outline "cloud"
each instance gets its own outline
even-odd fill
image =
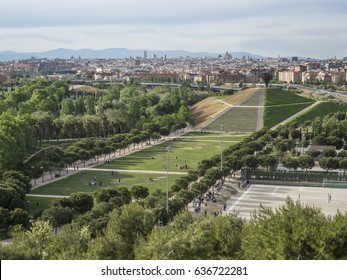
[[[320,0],[261,0],[245,0],[236,2],[231,0],[160,0],[72,0],[49,1],[39,0],[1,0],[0,6],[1,14],[0,20],[1,48],[11,49],[28,48],[39,50],[58,47],[95,48],[121,47],[148,49],[181,49],[220,52],[237,50],[276,55],[280,53],[308,53],[315,50],[325,53],[328,46],[327,41],[331,45],[338,41],[337,55],[342,55],[346,50],[346,33],[344,25],[347,20],[347,1],[343,0],[324,1]]]

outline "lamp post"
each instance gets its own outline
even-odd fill
[[[42,172],[42,182],[44,182],[44,171],[42,165],[40,168]]]
[[[32,172],[32,176],[34,180],[34,185],[36,185],[36,178],[35,174],[36,176],[35,171],[35,166],[31,166]]]
[[[220,125],[221,137],[221,164],[220,169],[222,172],[223,168],[223,125]]]
[[[168,146],[166,149],[167,154],[166,157],[166,210],[167,216],[169,213],[169,196],[168,191],[169,175],[169,154],[171,147],[172,146]]]

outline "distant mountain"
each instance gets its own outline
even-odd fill
[[[68,59],[72,57],[91,58],[121,58],[138,57],[142,57],[144,50],[132,50],[124,48],[112,48],[100,50],[84,49],[76,50],[60,48],[42,52],[27,52],[21,53],[10,51],[0,51],[0,61],[5,61],[23,59],[28,59],[32,57],[39,58],[50,58],[48,59],[57,58]],[[172,50],[168,51],[158,50],[147,50],[147,57],[150,58],[155,54],[158,58],[162,57],[167,56],[167,58],[188,57],[217,57],[220,55],[224,56],[224,54],[211,53],[207,52],[192,52],[181,50]],[[235,58],[250,57],[258,59],[263,57],[249,53],[245,52],[229,52],[230,55]]]

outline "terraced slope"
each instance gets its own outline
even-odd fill
[[[215,118],[221,115],[226,111],[230,109],[230,105],[229,107],[228,104],[232,105],[236,105],[241,103],[247,100],[253,96],[258,90],[251,88],[242,91],[231,96],[226,97],[222,100],[223,102],[212,97],[207,98],[199,102],[191,107],[190,111],[194,120],[194,128],[204,127]]]
[[[233,95],[223,99],[223,101],[232,105],[238,104],[243,101],[244,101],[249,98],[255,94],[257,90],[254,88],[250,88],[242,91]]]
[[[216,99],[212,97],[208,97],[194,105],[190,108],[190,111],[194,120],[194,127],[196,128],[201,126],[206,122],[212,119],[217,116],[220,112],[222,112],[228,108],[228,106],[227,105],[220,102]]]

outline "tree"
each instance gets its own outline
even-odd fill
[[[52,226],[56,228],[71,222],[73,217],[73,212],[70,207],[56,206],[51,206],[51,207],[44,210],[41,216],[41,218],[50,222]]]
[[[51,259],[62,260],[83,260],[88,259],[87,251],[92,241],[91,233],[88,226],[81,226],[77,223],[74,223],[64,226],[63,230],[60,234],[55,236],[46,250],[47,254],[47,258]]]
[[[277,162],[277,161],[276,157],[275,157],[271,155],[263,155],[259,157],[259,159],[260,165],[261,165],[267,168],[267,171],[269,168],[272,169],[276,166]]]
[[[290,169],[291,170],[297,170],[297,169],[300,165],[297,158],[291,157],[287,157],[285,158],[284,158],[283,162],[283,166]]]
[[[294,203],[292,199],[287,199],[284,205],[275,210],[262,207],[260,211],[253,215],[249,223],[245,224],[242,233],[246,238],[242,238],[242,244],[243,258],[248,259],[308,259],[332,259],[334,250],[332,245],[334,238],[334,231],[329,225],[329,219],[323,214],[319,208],[301,205],[299,202]]]
[[[146,198],[149,194],[149,191],[147,187],[144,187],[140,185],[134,185],[131,189],[131,193],[134,198],[138,200]]]
[[[249,168],[254,169],[258,167],[259,163],[258,159],[255,156],[251,155],[247,155],[243,157],[242,160],[244,166]]]
[[[327,148],[323,150],[323,156],[326,157],[334,157],[336,156],[336,152],[335,149],[329,148]]]
[[[5,228],[7,228],[9,226],[11,219],[9,210],[5,208],[0,207],[0,229]]]
[[[323,157],[319,162],[321,168],[328,170],[328,171],[332,169],[338,169],[339,167],[339,159],[331,157]]]
[[[128,205],[122,206],[121,211],[117,210],[113,210],[110,214],[110,217],[104,236],[98,236],[90,248],[89,253],[93,259],[101,259],[105,260],[110,259],[134,259],[134,246],[138,237],[146,237],[152,230],[155,223],[154,216],[152,212],[146,210],[139,205],[134,203]]]
[[[160,130],[160,135],[165,137],[164,138],[164,140],[166,135],[167,137],[170,133],[170,131],[168,127],[161,127]]]
[[[79,96],[75,101],[75,114],[77,115],[81,115],[81,116],[85,114],[86,109],[85,108],[84,100],[82,96]]]
[[[23,225],[24,227],[28,224],[29,218],[28,214],[25,210],[18,208],[17,208],[10,212],[10,220],[11,225]]]
[[[94,200],[92,195],[90,194],[85,193],[81,192],[76,192],[78,193],[73,193],[70,197],[71,200],[73,204],[75,210],[79,213],[84,213],[92,209],[94,204]]]
[[[75,106],[73,100],[69,98],[67,98],[63,100],[62,99],[61,106],[60,114],[63,115],[67,116],[68,115],[73,115],[75,111]]]
[[[313,158],[311,156],[305,155],[301,155],[298,159],[298,160],[300,167],[306,171],[311,168],[314,167],[315,163]]]
[[[339,168],[343,170],[344,172],[345,173],[346,173],[347,167],[347,158],[342,158],[339,162]]]
[[[50,223],[46,221],[38,220],[33,222],[32,227],[25,234],[27,238],[26,243],[35,250],[38,251],[39,256],[43,259],[44,259],[46,253],[45,251],[46,249],[49,245],[53,237],[53,229]]]

